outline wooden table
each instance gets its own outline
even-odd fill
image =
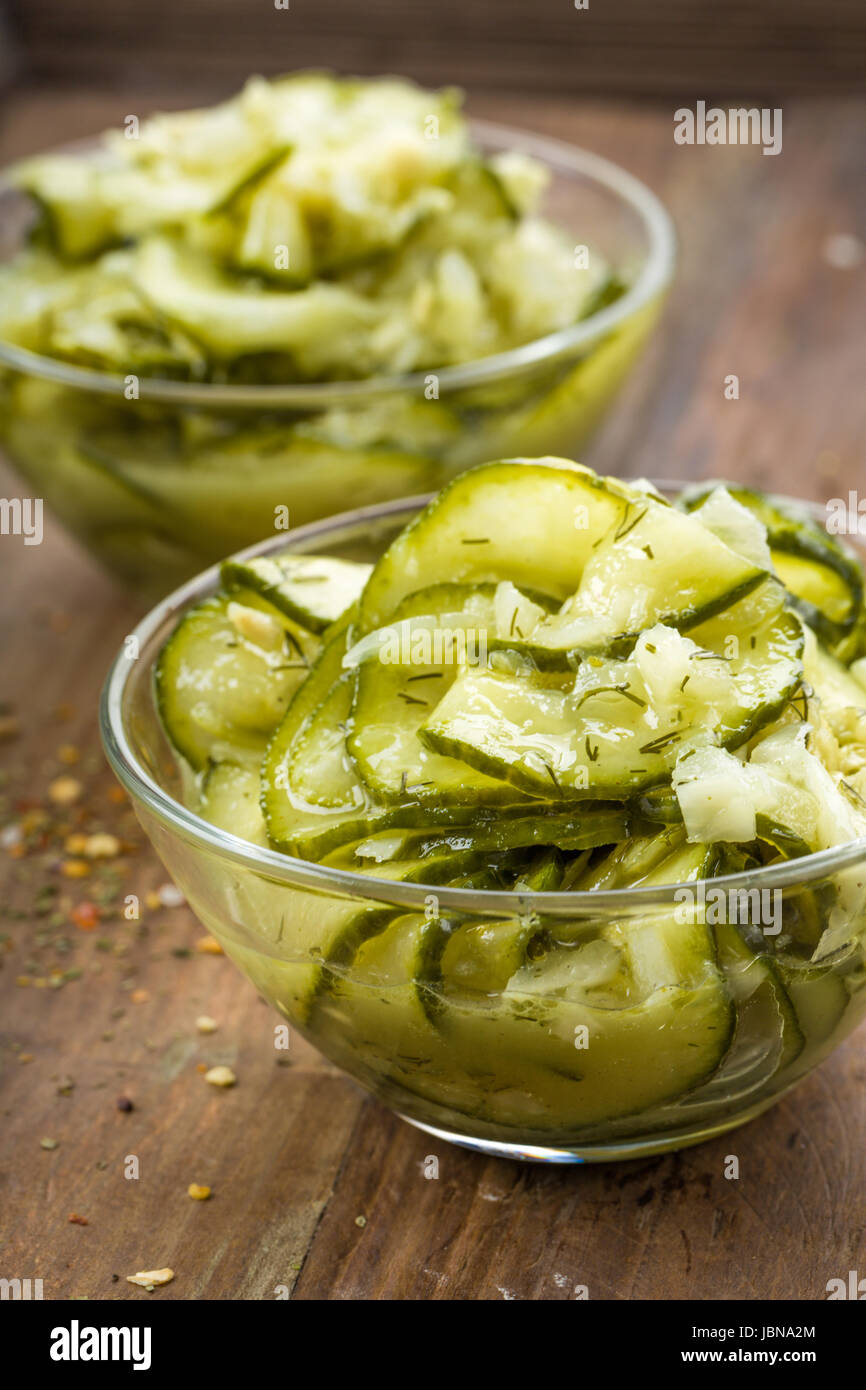
[[[591,1299],[823,1298],[827,1279],[863,1266],[866,1231],[866,1036],[862,1031],[768,1115],[738,1132],[679,1155],[626,1164],[560,1170],[486,1159],[437,1143],[395,1119],[298,1040],[285,1067],[275,1066],[271,1014],[225,959],[195,949],[202,932],[186,908],[146,908],[140,925],[109,917],[94,931],[79,931],[69,918],[81,900],[157,890],[166,877],[113,788],[95,733],[97,694],[110,656],[136,620],[135,606],[52,524],[41,548],[0,537],[0,693],[21,732],[1,746],[6,820],[26,823],[33,850],[0,849],[0,899],[3,903],[0,1140],[0,1275],[44,1278],[45,1297],[263,1299],[282,1286],[299,1299],[568,1299],[584,1284]],[[862,102],[790,103],[784,111],[784,153],[768,159],[756,149],[675,147],[670,106],[577,105],[485,98],[477,112],[577,140],[622,161],[667,199],[682,236],[679,280],[663,327],[588,458],[603,470],[693,478],[725,474],[823,499],[864,483],[866,263],[843,270],[827,263],[828,237],[866,233]],[[7,105],[3,157],[85,133],[138,108],[129,99],[23,92]],[[63,826],[73,831],[105,828],[129,843],[129,851],[86,880],[62,878]],[[47,786],[61,773],[81,781],[84,795],[64,816],[47,798]],[[176,1280],[151,1296],[125,1282],[126,1274],[169,1265]],[[239,1084],[224,1092],[204,1084],[199,1067],[220,1062],[234,1066]],[[210,1201],[189,1200],[191,1181],[212,1186]],[[218,1031],[206,1036],[195,1029],[201,1013],[217,1019]],[[723,1176],[728,1153],[739,1156],[739,1181]],[[739,376],[739,400],[724,398],[728,375]],[[423,1175],[429,1154],[439,1159],[438,1179]],[[139,1178],[124,1177],[127,1156],[138,1158]],[[0,494],[18,496],[18,483],[4,476]]]

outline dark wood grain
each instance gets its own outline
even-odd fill
[[[392,1117],[296,1039],[285,1067],[274,1056],[271,1014],[225,959],[195,950],[201,931],[186,908],[146,908],[140,925],[109,917],[93,932],[77,931],[69,916],[95,885],[58,876],[65,827],[52,809],[45,845],[18,859],[0,849],[0,897],[6,941],[0,956],[0,1276],[44,1278],[46,1297],[262,1299],[290,1289],[296,1299],[563,1299],[585,1285],[592,1299],[822,1298],[827,1280],[861,1266],[866,1231],[866,1038],[862,1030],[772,1112],[738,1132],[679,1155],[636,1163],[559,1171],[489,1160],[437,1143]],[[480,113],[572,138],[624,162],[666,197],[681,236],[681,273],[660,333],[586,460],[611,471],[697,477],[728,473],[819,498],[864,482],[866,266],[834,270],[822,255],[827,236],[842,232],[866,237],[860,102],[799,102],[786,115],[784,152],[772,160],[755,151],[675,148],[668,108],[490,98],[474,103]],[[166,880],[127,809],[115,802],[97,743],[94,708],[107,661],[135,620],[136,607],[52,524],[40,548],[0,538],[0,695],[20,720],[20,737],[0,744],[6,820],[50,809],[46,787],[62,771],[79,778],[86,791],[65,828],[112,829],[124,842],[119,893],[145,894]],[[92,130],[136,108],[137,98],[82,93],[66,101],[34,89],[8,107],[0,158]],[[125,1282],[127,1273],[165,1265],[175,1268],[175,1282],[149,1296]],[[218,1061],[236,1069],[238,1086],[222,1092],[205,1084],[198,1066]],[[212,1200],[194,1203],[185,1192],[190,1181],[212,1185]],[[216,1034],[199,1035],[194,1020],[204,1012],[219,1020]],[[740,400],[724,400],[727,374],[740,376]],[[740,1180],[724,1178],[725,1155],[740,1157]],[[71,768],[57,754],[70,743],[82,754]],[[128,1155],[140,1160],[139,1179],[123,1177]],[[54,989],[53,970],[82,973]],[[17,495],[18,483],[3,474],[0,494]],[[438,1178],[426,1178],[424,1160],[438,1157]],[[46,913],[44,884],[59,890]]]
[[[711,97],[721,90],[750,94],[860,88],[866,71],[866,16],[859,0],[826,0],[818,6],[803,0],[728,0],[723,6],[686,0],[647,5],[646,0],[589,0],[581,10],[570,0],[438,0],[435,5],[389,0],[282,0],[279,8],[270,0],[150,0],[145,17],[137,4],[98,0],[9,0],[23,55],[34,77],[110,83],[123,87],[141,81],[141,72],[156,69],[170,79],[188,84],[215,75],[242,75],[251,70],[273,73],[305,65],[362,73],[397,71],[427,82],[453,82],[511,90],[639,94],[678,92]]]

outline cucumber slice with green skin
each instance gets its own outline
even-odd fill
[[[866,604],[854,626],[848,634],[838,642],[832,644],[832,650],[837,659],[853,670],[856,664],[863,665],[863,660],[866,656]],[[866,688],[866,671],[862,671],[859,678]]]
[[[847,983],[863,961],[862,947],[853,942],[819,964],[813,964],[786,954],[775,962],[778,972],[793,1006],[799,1027],[805,1040],[804,1054],[799,1068],[795,1064],[789,1082],[810,1068],[830,1051],[838,1029],[850,1005],[851,995]]]
[[[447,186],[456,196],[461,206],[484,221],[491,221],[498,218],[513,222],[519,220],[520,212],[510,197],[506,184],[493,165],[482,159],[469,159],[462,164],[447,181]]]
[[[531,944],[539,935],[542,925],[535,914],[525,914],[492,921],[471,921],[461,924],[453,924],[440,953],[438,977],[444,995],[452,992],[492,994],[503,991],[514,974],[526,961]],[[548,850],[515,884],[515,891],[535,893],[561,890],[564,879],[563,857],[554,850]]]
[[[242,597],[217,594],[196,605],[185,616],[160,653],[155,674],[157,702],[162,721],[171,743],[195,770],[202,770],[210,760],[237,759],[260,762],[267,740],[282,719],[292,695],[309,668],[314,639],[300,629],[290,630],[289,620],[278,621],[268,603],[245,591]]]
[[[692,1098],[690,1103],[699,1104],[719,1092],[730,1105],[765,1089],[802,1053],[806,1041],[777,965],[766,956],[753,954],[734,925],[720,924],[713,928],[720,963],[736,1007],[736,1027],[729,1052],[713,1079]]]
[[[827,650],[807,627],[804,657],[804,672],[806,680],[827,710],[853,709],[866,715],[866,688],[841,661]]]
[[[540,460],[511,460],[483,465],[452,481],[400,534],[374,567],[361,601],[359,628],[364,633],[387,624],[406,595],[439,582],[444,572],[454,582],[478,584],[506,580],[531,589],[543,574],[545,591],[562,600],[575,591],[594,542],[620,519],[630,496],[624,487],[564,459]]]
[[[44,212],[52,241],[59,255],[70,260],[89,258],[117,244],[161,226],[171,226],[229,205],[235,195],[273,159],[273,151],[263,158],[260,150],[233,167],[230,163],[201,174],[166,179],[164,173],[118,159],[106,151],[78,157],[67,155],[41,155],[17,165],[12,174],[15,185],[31,195]]]
[[[279,171],[263,181],[250,198],[243,232],[233,258],[237,268],[255,272],[286,287],[296,289],[308,285],[314,274],[313,247],[308,227],[291,189],[279,178]]]
[[[567,970],[559,956],[541,969],[524,965],[527,944],[539,930],[533,919],[488,924],[464,924],[452,924],[436,968],[443,937],[435,925],[417,916],[398,919],[354,956],[350,978],[331,987],[319,1007],[333,1039],[352,1052],[381,1091],[393,1086],[433,1102],[445,1113],[470,1115],[490,1125],[539,1131],[576,1129],[637,1110],[693,1085],[718,1064],[732,1033],[731,1007],[721,976],[714,966],[709,938],[701,927],[653,923],[628,924],[621,930],[618,944],[596,940],[572,952]],[[588,1028],[588,1046],[578,1050],[575,1039]],[[503,994],[507,971],[517,977]]]
[[[306,986],[302,994],[295,993],[291,1001],[283,1000],[283,1011],[290,1015],[293,1008],[300,1022],[308,1019],[318,996],[326,985],[331,989],[334,977],[356,961],[359,950],[364,942],[382,932],[402,912],[398,906],[372,903],[364,906],[341,899],[322,899],[310,897],[310,912],[303,909],[288,925],[282,940],[288,955],[295,959],[314,956],[314,961],[302,967]],[[461,852],[421,861],[410,860],[379,866],[366,872],[370,878],[391,882],[411,882],[437,885],[484,868],[481,856],[473,852]]]
[[[358,662],[350,726],[345,745],[366,788],[378,802],[392,804],[409,799],[441,806],[476,806],[514,802],[521,795],[500,780],[467,770],[466,764],[429,750],[419,738],[419,730],[462,668],[461,658],[479,659],[486,651],[488,632],[495,624],[495,585],[442,584],[413,594],[398,605],[392,626],[375,634],[377,650]]]
[[[357,601],[372,567],[368,565],[324,557],[283,555],[271,557],[253,557],[247,560],[228,560],[221,566],[221,581],[226,588],[242,587],[257,592],[281,612],[311,632],[322,633]]]
[[[333,630],[303,684],[299,687],[269,745],[262,767],[262,805],[270,836],[279,847],[299,854],[298,839],[305,834],[325,837],[319,842],[321,852],[325,852],[325,842],[339,843],[356,838],[377,827],[377,810],[363,789],[342,749],[345,731],[338,726],[346,719],[351,703],[351,673],[345,673],[342,666],[354,612],[350,608]],[[330,784],[323,787],[316,773],[316,761],[322,753],[310,732],[314,723],[329,751]],[[299,788],[306,788],[310,779],[315,800],[309,802]],[[302,744],[306,762],[297,753]]]
[[[863,610],[864,596],[863,573],[856,556],[834,537],[830,535],[804,510],[797,509],[779,499],[748,488],[725,484],[727,490],[736,500],[755,514],[766,528],[772,559],[777,573],[807,621],[830,643],[840,640],[851,630]],[[688,511],[699,507],[718,484],[713,483],[684,491],[677,503]]]
[[[684,847],[685,831],[679,827],[634,839],[616,837],[621,843],[614,843],[614,848],[600,861],[584,872],[571,886],[577,891],[610,891],[639,885],[676,851]]]
[[[356,777],[352,782],[349,766],[336,766],[343,806],[336,810],[309,803],[292,792],[296,743],[339,681],[347,679],[342,665],[351,626],[351,609],[330,632],[321,653],[289,705],[284,720],[271,741],[262,768],[262,802],[271,841],[281,849],[300,858],[319,860],[334,849],[389,827],[429,828],[436,823],[448,828],[458,823],[478,825],[495,813],[473,806],[448,808],[425,805],[408,796],[400,804],[386,808],[373,800]],[[525,816],[527,804],[517,803],[496,808],[496,818]],[[330,738],[333,732],[325,719],[320,720],[324,736]],[[310,740],[307,745],[315,764],[315,744]],[[313,766],[309,771],[317,791],[319,786]],[[347,695],[347,686],[340,687],[340,699]]]
[[[354,856],[360,862],[384,862],[391,858],[426,857],[441,850],[475,849],[490,852],[539,846],[552,846],[571,852],[613,843],[626,838],[630,831],[630,818],[625,808],[601,804],[561,813],[523,816],[498,821],[485,826],[454,827],[447,830],[430,827],[399,830],[382,830],[355,845]]]
[[[730,608],[765,580],[768,572],[738,555],[697,521],[646,496],[629,504],[619,524],[601,541],[587,562],[577,591],[554,616],[542,620],[525,642],[513,644],[529,652],[542,665],[573,664],[586,653],[627,655],[642,631],[658,622],[686,631]]]
[[[202,257],[168,237],[154,235],[139,245],[133,278],[139,291],[160,316],[180,327],[203,346],[213,360],[231,361],[246,354],[271,352],[311,354],[317,338],[345,337],[370,331],[380,320],[383,312],[373,302],[337,284],[317,282],[305,290],[244,289]]]
[[[353,698],[354,674],[350,672],[343,674],[311,716],[293,743],[287,770],[289,791],[294,797],[308,805],[324,807],[333,810],[344,810],[365,805],[367,799],[346,752],[346,729]]]
[[[733,1027],[732,1005],[705,928],[651,919],[623,924],[616,941],[599,939],[550,953],[541,968],[536,963],[518,970],[504,993],[487,1000],[477,995],[449,996],[439,1026],[449,1042],[453,1059],[465,1058],[466,1071],[484,1076],[485,1093],[477,1114],[493,1123],[537,1128],[579,1129],[652,1108],[693,1088],[716,1070],[730,1043]]]
[[[266,935],[270,954],[263,954],[260,946],[252,949],[230,937],[226,944],[227,952],[291,1023],[304,1027],[309,1024],[318,999],[334,974],[341,972],[354,959],[363,942],[381,932],[401,913],[400,907],[374,901],[363,903],[304,890],[294,893],[283,887],[276,890],[265,880],[257,880],[249,890],[253,895],[257,919],[267,923]],[[421,863],[410,861],[380,866],[366,876],[389,882],[422,882],[434,885],[478,869],[478,855],[460,854]],[[262,916],[270,911],[271,921]]]
[[[678,758],[704,743],[736,748],[782,711],[802,680],[802,630],[798,619],[785,611],[751,636],[736,661],[717,656],[730,632],[730,620],[718,618],[696,630],[707,649],[665,627],[656,627],[641,634],[631,658],[581,666],[570,694],[490,671],[465,670],[419,733],[426,745],[536,795],[544,795],[551,784],[558,798],[626,799],[667,780]]]
[[[260,779],[258,768],[230,762],[209,764],[202,779],[197,813],[212,824],[256,845],[269,848],[267,831],[259,801]]]

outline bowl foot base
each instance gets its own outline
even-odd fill
[[[524,1162],[575,1164],[633,1160],[687,1148],[713,1139],[754,1119],[780,1097],[774,1096],[733,1117],[707,1124],[698,1130],[688,1129],[621,1141],[611,1141],[607,1143],[554,1146],[512,1143],[463,1135],[425,1123],[404,1114],[399,1115],[403,1120],[437,1139],[491,1156]]]

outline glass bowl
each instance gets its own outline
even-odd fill
[[[851,1032],[866,1012],[866,839],[761,870],[707,881],[735,906],[772,904],[773,936],[750,924],[751,947],[759,952],[763,983],[747,992],[735,970],[711,1069],[677,1030],[699,1004],[691,990],[674,989],[657,1014],[635,1024],[621,1008],[598,1012],[603,1064],[579,1079],[588,1051],[575,1021],[584,1016],[566,1001],[525,987],[516,1004],[500,994],[438,991],[435,979],[425,981],[423,1001],[415,979],[399,972],[360,979],[336,960],[293,948],[294,926],[338,913],[377,912],[376,926],[408,914],[453,928],[470,924],[480,932],[530,917],[558,943],[592,942],[612,923],[658,923],[678,912],[701,914],[700,886],[675,886],[614,891],[524,893],[389,883],[261,849],[202,820],[182,804],[186,773],[163,734],[152,693],[154,662],[182,612],[219,584],[216,566],[166,599],[143,620],[112,667],[103,692],[101,719],[106,752],[157,852],[202,922],[264,996],[326,1056],[408,1121],[444,1139],[502,1156],[564,1162],[636,1157],[694,1144],[749,1120],[779,1098]],[[426,500],[414,498],[345,514],[255,546],[246,554],[265,554],[282,548],[372,561]],[[797,924],[816,911],[833,917],[837,948],[818,964],[796,949]],[[842,887],[847,907],[844,919],[830,901]]]
[[[671,219],[652,192],[625,170],[587,151],[547,138],[479,122],[472,124],[474,138],[485,151],[520,150],[544,162],[553,174],[542,212],[606,258],[629,286],[620,298],[574,326],[496,356],[436,372],[309,385],[226,385],[170,381],[142,376],[131,400],[128,380],[29,352],[0,341],[0,446],[34,492],[106,566],[152,600],[207,565],[279,528],[284,532],[338,511],[438,489],[452,474],[497,456],[577,454],[604,413],[655,322],[673,271],[675,246]],[[15,255],[33,215],[30,201],[0,180],[0,260]]]

